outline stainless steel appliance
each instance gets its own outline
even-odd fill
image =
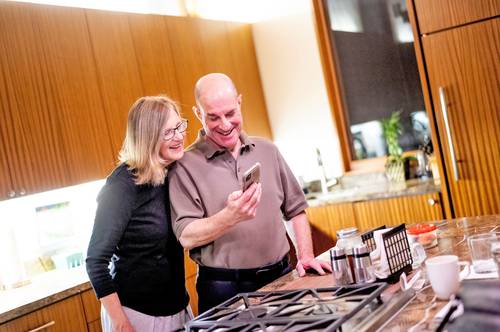
[[[387,286],[385,282],[363,285],[351,285],[327,288],[273,291],[269,292],[259,292],[239,294],[218,306],[200,315],[195,319],[186,324],[185,331],[296,331],[375,331],[385,323],[413,297],[414,292],[405,292],[386,301],[382,300],[381,294]]]

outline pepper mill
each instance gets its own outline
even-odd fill
[[[332,268],[332,272],[335,282],[337,286],[352,284],[353,280],[350,267],[345,252],[343,248],[334,247],[330,251],[330,256]]]
[[[356,283],[360,284],[372,282],[376,280],[373,270],[368,248],[365,244],[357,245],[353,250],[354,255],[353,261]]]

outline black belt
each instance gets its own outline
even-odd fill
[[[285,257],[279,262],[259,268],[245,269],[232,269],[216,268],[204,266],[199,266],[199,278],[202,280],[237,281],[256,281],[279,277],[285,269],[289,267],[289,258],[286,254]]]

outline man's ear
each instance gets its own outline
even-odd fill
[[[239,94],[237,98],[238,103],[241,108],[242,100],[242,94]]]
[[[196,106],[193,106],[192,109],[195,115],[201,123],[202,121],[203,123],[202,116],[200,109]]]

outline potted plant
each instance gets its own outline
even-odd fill
[[[400,110],[392,113],[389,118],[381,120],[382,129],[384,138],[385,138],[388,149],[388,155],[385,167],[386,175],[390,181],[397,182],[402,182],[405,180],[404,167],[404,161],[402,155],[402,149],[399,144],[398,140],[402,130],[400,120]]]

